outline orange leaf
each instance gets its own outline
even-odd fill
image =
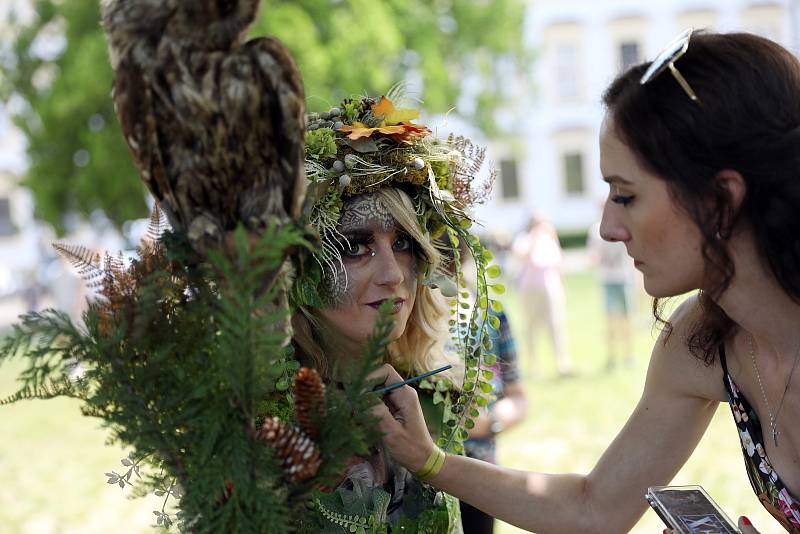
[[[387,126],[383,126],[376,128],[378,132],[383,134],[390,135],[402,133],[405,131],[405,127],[402,125],[391,125]]]
[[[347,137],[352,140],[356,140],[363,137],[370,137],[378,128],[370,128],[360,123],[357,122],[352,125],[344,125],[337,131],[346,132],[350,132]]]
[[[412,134],[424,137],[432,133],[430,129],[423,125],[418,125],[402,123],[401,124],[405,129],[405,130]]]
[[[419,117],[419,111],[411,108],[396,108],[392,102],[384,96],[382,96],[380,102],[372,106],[373,114],[377,117],[383,117],[382,125],[394,125],[408,122]]]
[[[403,128],[387,135],[398,141],[407,144],[413,144],[414,138],[420,137],[424,137],[430,134],[432,132],[427,127],[419,125],[406,124],[402,124],[391,128]]]
[[[395,111],[395,108],[392,102],[384,96],[381,96],[379,103],[373,105],[372,108],[373,114],[376,116],[383,116],[385,117]]]
[[[402,123],[397,125],[382,126],[374,128],[370,128],[360,123],[355,123],[352,125],[343,125],[338,131],[345,132],[349,132],[348,138],[352,140],[357,140],[361,138],[368,138],[377,132],[392,138],[400,142],[411,144],[412,137],[423,137],[430,134],[431,130],[426,127],[421,125],[407,124]]]

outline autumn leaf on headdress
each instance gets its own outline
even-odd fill
[[[393,125],[403,123],[410,123],[410,121],[419,117],[419,111],[414,109],[406,108],[397,109],[391,101],[383,95],[380,101],[372,106],[372,112],[375,117],[383,116],[383,121],[380,125]]]
[[[413,137],[423,137],[429,135],[432,131],[425,126],[410,124],[402,124],[382,126],[371,128],[361,123],[357,122],[352,125],[345,125],[338,129],[342,132],[349,132],[348,139],[355,140],[371,137],[376,132],[392,138],[399,142],[409,144],[413,144]]]
[[[360,122],[355,122],[351,125],[345,125],[340,127],[338,131],[345,132],[350,132],[348,136],[349,139],[354,140],[370,137],[373,133],[377,132],[389,135],[400,133],[404,129],[402,125],[388,126],[381,126],[372,128]]]
[[[358,122],[340,127],[338,131],[349,132],[348,139],[355,140],[371,137],[376,132],[392,138],[399,143],[413,144],[413,137],[423,137],[432,133],[428,128],[422,125],[411,124],[410,121],[418,117],[420,113],[416,110],[407,108],[396,109],[390,100],[383,96],[380,101],[372,106],[372,112],[375,117],[384,117],[379,126],[372,128],[362,123]]]
[[[426,126],[401,123],[399,126],[403,128],[402,132],[387,135],[399,142],[412,145],[414,138],[424,137],[432,133]]]

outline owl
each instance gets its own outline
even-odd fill
[[[286,47],[273,37],[245,40],[245,33],[256,16],[260,0],[102,0],[102,21],[107,37],[111,63],[115,74],[112,94],[122,130],[142,178],[166,214],[174,230],[185,233],[198,250],[223,243],[240,222],[255,236],[270,222],[285,223],[298,217],[305,194],[303,152],[305,103],[301,76]]]

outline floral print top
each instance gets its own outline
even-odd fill
[[[792,496],[781,481],[778,475],[772,468],[765,451],[761,425],[757,415],[747,400],[738,389],[728,372],[724,347],[720,345],[719,354],[724,376],[723,380],[729,402],[739,433],[748,476],[752,486],[761,503],[790,534],[800,534],[800,501]]]

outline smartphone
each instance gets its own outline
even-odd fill
[[[690,486],[663,486],[649,487],[645,496],[646,500],[668,527],[680,534],[741,534],[738,529],[701,486],[694,485]]]

